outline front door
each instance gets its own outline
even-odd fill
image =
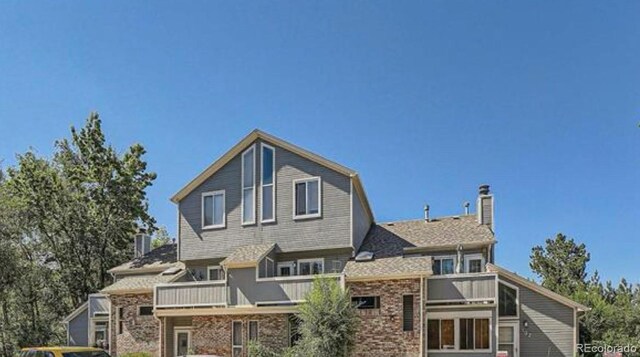
[[[190,331],[184,330],[175,330],[175,341],[174,339],[175,346],[175,356],[186,356],[189,354],[190,344]]]
[[[519,322],[499,322],[498,352],[498,356],[505,357],[519,357]]]

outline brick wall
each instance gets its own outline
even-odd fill
[[[395,280],[364,282],[355,282],[347,284],[352,296],[380,296],[380,309],[358,310],[361,321],[356,337],[356,347],[353,355],[357,357],[384,356],[419,356],[420,348],[420,279],[409,279],[405,280]],[[414,294],[414,304],[413,331],[403,332],[403,294]]]
[[[155,356],[159,356],[159,320],[152,316],[138,316],[138,306],[142,305],[147,306],[153,306],[152,294],[128,294],[126,295],[110,295],[111,304],[111,351],[114,356],[135,352],[148,352]],[[124,308],[124,321],[122,333],[118,333],[118,320],[117,316],[119,307]]]
[[[246,356],[248,336],[248,325],[249,321],[254,320],[258,321],[259,330],[258,337],[260,343],[274,349],[278,349],[288,346],[288,318],[286,314],[265,314],[261,315],[247,315],[193,316],[192,343],[192,348],[195,354],[210,354],[224,356],[231,356],[231,352],[232,336],[231,331],[232,321],[242,321],[243,346],[244,356]]]

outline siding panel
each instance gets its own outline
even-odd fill
[[[227,256],[236,247],[252,244],[277,243],[283,251],[307,250],[337,247],[347,247],[351,246],[350,213],[350,178],[276,146],[276,223],[262,224],[258,221],[255,225],[241,226],[241,156],[237,156],[183,199],[179,204],[180,234],[180,251],[182,260],[202,259]],[[320,175],[322,179],[322,217],[317,219],[293,220],[293,180]],[[226,229],[201,230],[201,193],[222,189],[226,192]],[[256,181],[259,182],[260,164],[256,168]],[[260,205],[258,191],[256,188],[257,210]],[[257,158],[259,164],[260,154],[258,149]]]

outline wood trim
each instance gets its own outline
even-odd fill
[[[156,316],[159,317],[194,316],[228,315],[251,314],[271,314],[294,313],[298,312],[298,308],[295,306],[281,306],[259,307],[255,307],[236,307],[202,308],[174,309],[164,309],[156,311]]]
[[[587,311],[591,309],[583,305],[565,297],[541,286],[526,279],[516,274],[498,266],[494,264],[488,263],[487,266],[487,270],[498,273],[498,275],[503,275],[507,278],[512,280],[518,283],[551,299],[561,303],[567,306],[572,308],[576,308],[580,311]]]

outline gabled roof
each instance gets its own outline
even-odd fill
[[[255,266],[268,254],[276,247],[275,243],[270,244],[254,245],[248,245],[239,247],[235,250],[219,264],[227,268],[238,268]]]
[[[77,308],[66,317],[62,320],[62,323],[68,323],[74,319],[83,312],[87,310],[88,308],[88,301],[85,301],[84,303]]]
[[[496,242],[492,231],[486,225],[482,225],[477,222],[476,215],[465,215],[449,217],[435,218],[426,223],[423,219],[382,223],[372,226],[359,251],[369,251],[375,253],[376,257],[382,257],[397,256],[412,252],[417,252],[421,250],[454,249],[459,245],[469,248],[476,246],[486,246]]]
[[[503,276],[511,280],[553,300],[557,301],[571,308],[575,308],[579,311],[588,311],[590,308],[552,291],[527,279],[496,265],[491,263],[486,264],[487,271],[493,272],[498,274],[498,276]]]
[[[356,171],[339,164],[281,139],[259,130],[255,129],[197,176],[190,182],[171,197],[171,201],[175,203],[179,202],[202,183],[257,140],[261,140],[289,151],[344,175],[352,178],[355,191],[363,202],[365,209],[373,222],[373,214],[360,179]]]
[[[138,274],[160,272],[178,265],[177,256],[177,244],[167,244],[153,250],[142,256],[134,259],[121,265],[108,270],[109,273],[120,274]]]
[[[432,258],[429,256],[407,257],[398,256],[400,257],[375,258],[370,261],[357,261],[351,260],[346,263],[344,271],[345,277],[348,281],[368,280],[372,279],[377,280],[402,279],[420,277],[424,277],[432,275]]]

